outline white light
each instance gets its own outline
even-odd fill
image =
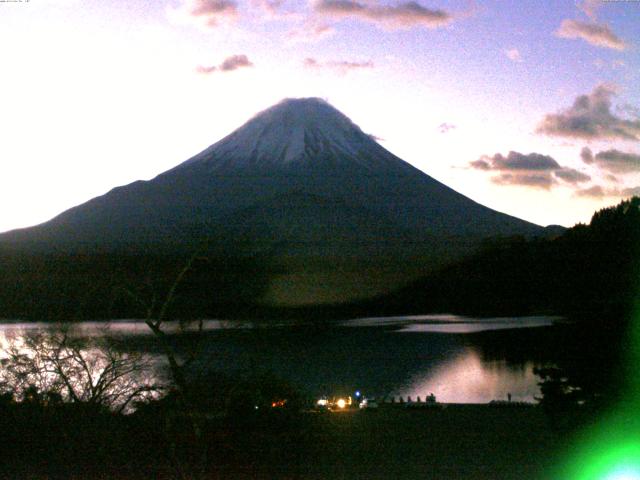
[[[640,470],[630,467],[631,468],[618,469],[608,474],[603,480],[640,480]]]
[[[346,401],[342,398],[337,401],[337,405],[340,409],[344,409],[346,405]]]

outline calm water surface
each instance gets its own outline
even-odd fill
[[[505,399],[510,392],[513,400],[532,401],[539,393],[538,380],[532,369],[545,360],[528,353],[533,332],[537,343],[553,333],[553,323],[560,318],[543,316],[531,317],[480,319],[448,315],[415,316],[354,319],[329,326],[294,325],[285,323],[264,325],[245,322],[210,320],[205,322],[204,347],[199,355],[200,367],[207,370],[231,373],[253,371],[273,372],[306,393],[314,396],[350,393],[358,389],[370,396],[425,396],[433,392],[441,402],[483,403],[496,399]],[[74,329],[76,335],[119,335],[125,337],[129,349],[145,351],[157,356],[160,366],[162,361],[155,339],[143,321],[96,322],[84,323]],[[19,338],[23,331],[46,328],[48,324],[36,323],[2,322],[0,326],[0,348],[5,348],[9,338]],[[175,336],[176,348],[188,348],[194,336]],[[168,330],[177,331],[177,324],[169,324]]]

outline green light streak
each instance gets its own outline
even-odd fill
[[[628,336],[630,344],[626,363],[626,400],[615,408],[595,425],[585,430],[577,439],[577,446],[570,457],[570,462],[558,479],[577,480],[640,480],[640,368],[640,308],[640,289],[636,289],[639,293],[636,302]]]
[[[568,476],[564,477],[574,480],[640,480],[640,442],[623,444],[618,443],[623,437],[615,433],[610,436],[603,435],[591,438],[590,447],[584,448],[581,455],[577,456]],[[594,444],[601,444],[599,449],[593,448]]]

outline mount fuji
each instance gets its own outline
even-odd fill
[[[544,235],[544,228],[480,205],[443,184],[390,153],[335,108],[319,98],[287,99],[260,113],[237,130],[190,159],[148,181],[139,181],[123,186],[66,211],[44,224],[0,235],[0,244],[12,244],[39,250],[74,251],[158,251],[188,249],[205,240],[228,253],[268,258],[276,273],[267,301],[299,304],[367,297],[403,284],[424,268],[417,258],[433,265],[468,252],[482,239],[489,236]]]

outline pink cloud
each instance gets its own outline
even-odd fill
[[[257,6],[262,9],[270,15],[275,16],[279,15],[280,12],[284,3],[284,0],[252,0],[253,5]]]
[[[308,57],[303,62],[304,66],[308,68],[323,68],[332,69],[342,73],[346,73],[353,70],[371,69],[375,67],[373,61],[365,61],[361,62],[355,61],[333,61],[321,62],[314,58]]]
[[[440,133],[447,133],[452,130],[457,128],[456,125],[447,123],[448,122],[442,122],[438,127]]]
[[[516,62],[522,62],[522,58],[520,53],[518,49],[514,48],[505,51],[505,54],[511,61]]]
[[[308,22],[300,27],[292,30],[287,33],[288,39],[292,42],[314,42],[319,41],[334,34],[336,29],[325,23],[320,23],[316,24],[312,22]]]
[[[315,4],[315,11],[324,15],[336,18],[345,18],[352,17],[393,28],[410,28],[416,26],[421,26],[427,28],[437,28],[445,26],[452,22],[453,18],[450,14],[442,10],[436,10],[425,7],[414,1],[403,2],[396,5],[380,6],[367,3],[361,3],[355,0],[321,0]]]
[[[183,4],[177,9],[171,12],[176,15],[187,21],[191,20],[209,28],[218,27],[221,23],[235,20],[238,15],[238,6],[236,0],[183,0]]]
[[[204,74],[208,74],[212,73],[217,70],[217,66],[207,66],[209,67],[199,65],[196,68],[197,73]]]
[[[624,50],[626,46],[625,42],[615,35],[608,26],[596,23],[588,23],[569,19],[565,19],[556,33],[557,37],[572,39],[581,39],[595,46],[617,50]]]
[[[252,67],[253,63],[250,61],[246,55],[232,55],[234,56],[227,57],[220,65],[216,66],[196,66],[196,72],[202,74],[210,74],[218,71],[221,72],[230,72],[241,68]]]

